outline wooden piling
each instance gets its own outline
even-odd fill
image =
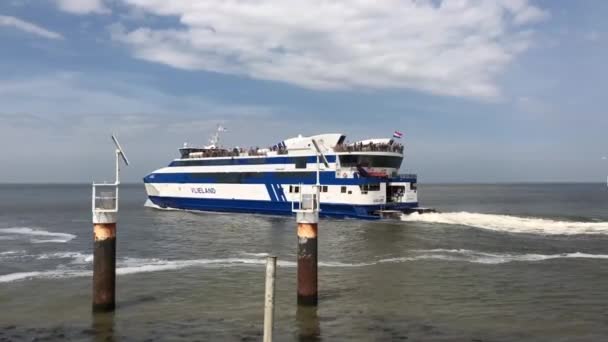
[[[116,268],[116,223],[100,223],[94,225],[94,249],[93,272],[93,312],[106,312],[115,310],[115,290]]]
[[[93,183],[92,190],[92,213],[94,233],[93,276],[93,293],[92,308],[93,312],[110,312],[115,310],[115,304],[116,262],[116,226],[118,214],[119,198],[120,172],[120,161],[122,160],[125,165],[130,165],[116,137],[113,134],[112,139],[116,148],[115,151],[115,179],[114,183]]]
[[[298,305],[311,306],[317,305],[318,301],[318,257],[317,240],[318,223],[310,220],[298,220],[298,231],[297,229],[298,241],[297,268],[297,297]],[[308,218],[313,215],[309,215]]]

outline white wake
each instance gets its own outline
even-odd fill
[[[409,261],[424,260],[439,260],[461,262],[466,262],[484,264],[499,264],[515,262],[536,262],[554,259],[566,259],[570,258],[577,259],[608,259],[608,255],[602,254],[593,254],[577,252],[550,254],[526,253],[506,253],[484,252],[465,249],[432,249],[430,250],[418,250],[412,251],[418,255],[402,257],[383,259],[377,263],[397,263]]]
[[[29,238],[31,243],[64,243],[76,238],[76,235],[66,233],[52,232],[47,231],[43,230],[26,227],[13,227],[11,228],[0,228],[0,238],[11,239],[15,239],[18,237],[25,237]]]
[[[546,235],[566,235],[589,234],[608,234],[608,222],[587,222],[559,221],[548,219],[503,215],[487,214],[464,212],[448,212],[444,213],[430,213],[420,214],[416,213],[402,216],[402,221],[413,222],[439,223],[444,224],[467,226],[496,231],[515,233],[526,233]]]
[[[125,258],[117,261],[116,274],[121,275],[176,270],[195,267],[222,268],[240,266],[262,266],[266,264],[266,259],[256,258],[227,258],[205,259],[181,260],[147,259],[143,258]],[[93,255],[77,252],[61,252],[37,255],[26,255],[35,259],[67,259],[71,261],[67,264],[59,265],[56,269],[39,271],[18,272],[4,275],[0,275],[0,283],[6,283],[20,280],[33,279],[50,279],[67,278],[91,276],[93,271],[81,267],[73,267],[81,264],[86,265],[92,263],[93,259]],[[278,261],[279,267],[295,267],[297,263],[289,261]]]
[[[391,264],[430,260],[436,260],[452,262],[463,262],[483,264],[499,264],[517,262],[540,262],[553,259],[608,259],[608,255],[576,252],[555,254],[515,253],[505,253],[485,252],[463,249],[431,249],[427,250],[412,250],[409,255],[355,263],[350,263],[335,261],[319,261],[319,267],[351,268],[356,267],[367,267],[382,264]],[[266,260],[261,253],[254,253],[260,256],[256,258],[222,258],[208,259],[174,260],[135,258],[125,258],[117,261],[117,274],[122,275],[177,270],[195,267],[220,268],[235,267],[264,267]],[[62,259],[72,260],[67,264],[63,264],[54,269],[39,271],[18,272],[4,275],[0,275],[0,283],[8,283],[16,281],[32,279],[51,279],[81,277],[91,277],[92,271],[86,268],[92,261],[92,255],[78,252],[61,252],[31,256],[37,259]],[[278,260],[278,267],[294,268],[298,265],[293,261]]]

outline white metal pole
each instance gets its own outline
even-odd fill
[[[266,342],[272,342],[273,337],[274,315],[274,300],[275,288],[276,270],[276,266],[277,256],[267,256],[266,271],[265,294],[264,326],[263,341]]]
[[[93,181],[92,188],[92,211],[94,214],[95,210],[95,206],[96,190],[95,184]]]
[[[119,174],[120,170],[120,153],[121,153],[119,149],[116,149],[116,166],[115,164],[116,171],[115,180],[115,184],[118,185],[120,184]]]
[[[320,185],[320,167],[319,154],[317,151],[316,155],[317,173],[317,183],[316,181],[317,189]]]

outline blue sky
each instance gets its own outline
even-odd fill
[[[600,0],[569,1],[561,0],[467,0],[308,1],[299,3],[270,0],[251,1],[161,0],[7,0],[0,2],[0,164],[0,182],[87,182],[111,177],[112,150],[109,135],[116,131],[134,164],[124,172],[128,181],[138,181],[148,172],[169,163],[183,143],[204,144],[218,122],[230,129],[223,139],[227,145],[269,145],[299,133],[344,132],[352,139],[390,136],[395,129],[405,132],[406,158],[403,171],[417,172],[422,182],[601,181],[605,179],[608,168],[607,113],[608,2]]]

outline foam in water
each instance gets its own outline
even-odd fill
[[[145,259],[137,258],[126,258],[117,261],[117,265],[116,274],[121,275],[176,270],[193,267],[223,267],[246,266],[258,266],[265,265],[265,259],[229,258],[207,259],[179,260]],[[57,269],[51,270],[32,272],[20,272],[4,275],[0,275],[0,283],[4,283],[29,279],[43,279],[66,278],[89,276],[93,275],[91,271],[78,268],[68,268],[64,265],[60,265]],[[83,254],[78,252],[64,252],[38,255],[37,259],[59,259],[72,258],[75,260],[70,264],[88,263],[92,263],[92,255]],[[276,264],[281,267],[295,267],[296,263],[284,261],[280,261]]]
[[[419,250],[413,251],[418,255],[404,257],[384,259],[379,261],[379,263],[389,263],[420,260],[437,260],[466,262],[484,264],[499,264],[515,262],[536,262],[554,259],[569,258],[604,259],[608,259],[608,255],[598,254],[592,254],[577,252],[569,253],[551,254],[547,255],[543,254],[527,253],[522,254],[510,253],[497,253],[476,251],[464,249],[433,249],[429,250]]]
[[[144,207],[160,210],[171,211],[179,211],[179,209],[178,209],[167,207],[164,208],[159,206],[155,204],[149,199],[147,199],[144,204]]]
[[[0,283],[12,282],[14,281],[37,277],[44,273],[45,272],[20,272],[16,273],[13,273],[4,275],[0,275]]]
[[[28,228],[30,227],[14,227],[10,228],[4,228],[0,229],[0,234],[7,235],[9,238],[13,238],[13,236],[28,236],[32,237],[29,242],[36,243],[64,243],[76,238],[76,235],[65,233],[51,232],[43,230]],[[46,238],[39,238],[44,237]]]
[[[0,252],[0,256],[10,255],[21,254],[25,253],[25,251],[23,250],[10,250],[12,251],[8,251]]]
[[[20,258],[24,255],[26,251],[24,250],[10,250],[8,251],[0,252],[0,260],[7,260]]]
[[[545,255],[541,254],[526,254],[485,252],[463,249],[431,249],[427,250],[412,250],[411,255],[382,259],[375,261],[355,263],[346,263],[334,261],[319,261],[319,267],[335,267],[339,268],[362,267],[367,267],[380,264],[385,264],[411,262],[422,260],[437,260],[455,262],[463,262],[485,264],[499,264],[515,262],[539,262],[547,260],[565,258],[608,259],[608,255],[598,254],[592,254],[577,252]],[[256,259],[244,258],[225,258],[209,259],[175,260],[130,258],[119,259],[116,272],[120,275],[176,270],[194,267],[215,267],[220,268],[240,266],[264,266],[266,261],[261,257]],[[91,276],[93,272],[82,268],[81,264],[90,264],[92,260],[92,255],[75,252],[63,252],[64,253],[41,254],[38,259],[61,259],[72,258],[72,268],[62,265],[53,270],[29,272],[22,272],[0,275],[0,284],[29,279],[47,279]],[[279,260],[277,264],[281,267],[296,267],[296,262]]]
[[[449,212],[447,213],[430,213],[420,214],[416,213],[402,216],[402,221],[415,222],[437,223],[455,225],[467,226],[496,231],[515,233],[524,233],[548,235],[566,235],[589,234],[608,234],[608,222],[581,222],[559,221],[547,219],[521,217],[505,215],[499,215],[463,212]]]
[[[47,259],[73,259],[70,263],[77,264],[87,264],[93,261],[93,254],[86,254],[79,252],[59,252],[55,253],[42,254],[37,256],[36,255],[36,259],[42,260]]]
[[[255,253],[245,252],[241,252],[241,254],[254,257],[266,257],[270,255],[267,253]]]

